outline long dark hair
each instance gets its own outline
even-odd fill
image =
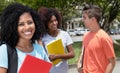
[[[61,13],[57,10],[53,8],[50,8],[42,7],[38,9],[38,14],[41,19],[43,22],[45,26],[46,30],[46,33],[48,28],[48,22],[52,19],[50,18],[54,15],[56,18],[58,22],[58,26],[56,27],[60,28],[61,26],[62,18]]]
[[[0,31],[1,36],[0,40],[3,42],[7,43],[8,44],[12,47],[15,47],[17,45],[19,38],[18,32],[17,30],[19,18],[22,14],[26,12],[27,12],[28,14],[29,12],[32,17],[35,24],[35,28],[36,26],[35,31],[35,32],[31,40],[33,42],[41,37],[42,33],[43,31],[44,33],[44,25],[41,23],[38,15],[37,12],[36,12],[31,8],[27,6],[23,5],[19,3],[14,3],[9,5],[4,9],[3,13],[2,11],[1,22],[1,33]]]

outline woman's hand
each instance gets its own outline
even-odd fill
[[[49,57],[50,60],[52,61],[58,59],[58,55],[50,54]]]

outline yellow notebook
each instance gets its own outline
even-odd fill
[[[65,51],[63,46],[62,41],[61,39],[57,39],[57,40],[51,42],[47,44],[47,48],[48,54],[65,54]],[[53,66],[54,65],[58,64],[61,60],[62,59],[57,59],[53,61],[52,62]]]

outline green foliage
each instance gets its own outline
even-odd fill
[[[120,45],[114,44],[115,53],[117,57],[120,57]],[[118,40],[116,41],[120,43],[120,40]]]
[[[0,16],[2,11],[8,3],[6,0],[0,0]]]
[[[60,12],[62,13],[64,19],[62,20],[66,20],[72,17],[73,16],[75,16],[74,12],[77,1],[79,3],[78,1],[80,0],[15,0],[15,1],[29,6],[35,9],[36,10],[40,9],[38,8],[43,6],[47,7],[51,7],[50,8],[52,7],[57,9],[61,11]]]
[[[73,64],[77,63],[78,59],[80,55],[81,51],[82,42],[74,42],[73,46],[75,54],[75,57],[71,59],[68,60],[68,64]]]
[[[94,4],[99,6],[103,9],[103,13],[102,20],[104,19],[102,26],[101,26],[104,30],[109,32],[110,28],[110,25],[113,25],[111,24],[116,18],[117,20],[117,16],[119,16],[120,10],[120,0],[87,0],[86,3],[90,4]]]
[[[75,8],[78,6],[79,6],[79,7],[86,3],[91,4],[95,4],[100,6],[103,10],[103,14],[102,19],[104,19],[104,21],[102,27],[104,30],[109,31],[110,29],[111,22],[115,20],[114,19],[118,18],[120,22],[120,0],[0,0],[0,13],[1,15],[1,11],[10,3],[15,2],[23,3],[21,4],[27,5],[33,8],[37,11],[39,8],[40,7],[44,6],[46,7],[50,7],[50,8],[52,7],[58,9],[61,13],[63,17],[63,25],[62,25],[64,29],[65,23],[64,25],[65,21],[69,20],[73,18],[81,17],[81,14],[79,12],[80,10]]]
[[[13,1],[15,0],[0,0],[0,16],[2,12],[5,7],[11,3],[15,2]]]
[[[15,2],[18,2],[29,6],[33,8],[37,11],[40,7],[44,6],[45,7],[52,8],[50,7],[58,9],[61,13],[63,17],[62,21],[63,19],[62,28],[65,29],[65,25],[66,27],[65,22],[66,21],[76,17],[77,16],[79,15],[75,13],[77,13],[79,12],[76,12],[75,8],[77,4],[78,5],[79,3],[79,6],[82,2],[82,0],[15,0]]]

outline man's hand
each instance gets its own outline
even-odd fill
[[[78,68],[77,69],[79,73],[83,73],[83,69],[80,67]]]

